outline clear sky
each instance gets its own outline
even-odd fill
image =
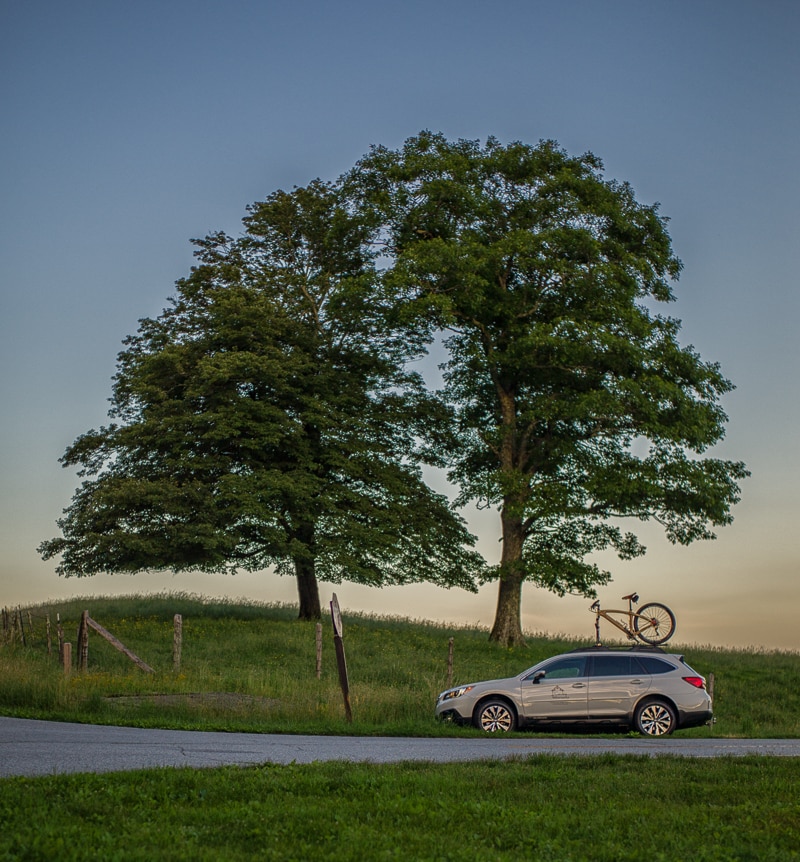
[[[246,205],[277,190],[339,175],[375,143],[395,147],[424,128],[455,138],[521,140],[555,139],[573,155],[590,150],[603,159],[608,177],[630,181],[641,203],[660,202],[684,270],[670,312],[683,320],[682,341],[719,364],[738,389],[723,400],[730,419],[726,437],[714,454],[747,462],[751,471],[732,525],[716,541],[675,549],[652,527],[641,532],[650,550],[640,561],[608,561],[616,579],[600,593],[607,606],[631,590],[672,606],[679,621],[676,642],[800,649],[800,503],[798,499],[800,260],[800,7],[795,0],[578,0],[556,3],[539,0],[411,0],[393,4],[356,0],[114,2],[2,0],[0,15],[0,606],[65,596],[173,590],[294,602],[294,583],[265,573],[224,576],[151,574],[62,580],[36,553],[38,543],[57,534],[55,523],[79,481],[56,461],[78,434],[104,423],[118,351],[141,317],[157,315],[192,262],[189,239],[219,229],[238,234]],[[420,586],[380,590],[322,584],[323,602],[334,589],[344,609],[491,625],[496,586],[475,595]],[[525,589],[523,628],[592,637],[588,600]],[[499,526],[495,513],[468,514],[488,559],[497,559]]]

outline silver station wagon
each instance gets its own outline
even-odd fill
[[[682,655],[668,654],[656,647],[621,648],[591,647],[575,650],[546,660],[514,677],[462,685],[443,692],[437,697],[436,718],[470,724],[491,734],[525,728],[559,730],[596,728],[634,729],[647,736],[663,736],[677,730],[706,724],[713,720],[712,705],[705,679],[685,663]]]

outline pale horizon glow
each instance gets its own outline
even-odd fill
[[[680,340],[720,367],[738,388],[722,401],[731,421],[715,455],[745,461],[753,476],[742,484],[742,501],[716,541],[673,548],[653,524],[639,529],[648,555],[629,563],[602,556],[615,581],[599,590],[603,606],[621,606],[619,597],[635,589],[643,599],[671,606],[679,621],[674,643],[799,650],[800,575],[797,430],[800,413],[800,310],[799,173],[800,7],[788,0],[650,4],[629,0],[552,4],[537,0],[411,2],[398,6],[351,2],[248,3],[92,4],[35,0],[5,7],[0,35],[4,131],[0,139],[0,358],[0,607],[77,596],[174,591],[272,602],[296,602],[295,581],[266,573],[106,575],[64,580],[35,551],[40,542],[57,534],[56,522],[80,481],[57,460],[79,434],[105,423],[117,354],[142,317],[158,315],[193,260],[189,240],[219,229],[238,234],[246,206],[278,189],[338,176],[375,143],[395,147],[424,128],[468,139],[556,140],[573,155],[590,150],[604,160],[607,177],[630,182],[640,202],[659,203],[685,271],[675,286],[678,302],[661,310],[684,321]],[[496,584],[475,594],[423,585],[378,590],[349,584],[322,584],[323,604],[336,592],[343,610],[490,627],[495,614]],[[523,595],[523,629],[591,639],[595,632],[587,598],[562,599],[527,585]],[[466,512],[489,562],[499,555],[497,512]]]

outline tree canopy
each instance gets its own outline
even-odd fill
[[[654,310],[673,299],[671,284],[682,269],[657,206],[638,204],[629,185],[604,179],[600,160],[590,153],[574,158],[549,140],[538,144],[455,141],[425,131],[396,152],[378,146],[359,162],[348,181],[382,224],[384,252],[394,262],[388,279],[420,327],[444,334],[448,353],[443,394],[454,411],[458,443],[450,452],[450,477],[460,490],[458,502],[498,508],[502,527],[502,560],[487,576],[499,580],[498,607],[491,638],[506,644],[523,642],[519,605],[525,580],[560,594],[573,590],[588,596],[611,575],[586,557],[609,547],[624,559],[645,552],[634,533],[622,531],[621,519],[654,520],[664,526],[668,540],[684,544],[713,537],[713,528],[730,522],[744,465],[701,455],[723,436],[726,418],[718,399],[732,388],[717,366],[677,342],[681,322]]]
[[[85,479],[59,523],[63,535],[39,546],[44,558],[60,555],[59,573],[70,575],[149,569],[224,571],[272,567],[297,577],[302,618],[319,615],[318,579],[382,585],[423,580],[475,590],[476,581],[498,580],[498,606],[491,637],[504,644],[521,643],[522,584],[590,596],[611,577],[591,556],[609,548],[625,560],[646,549],[623,522],[656,521],[672,543],[714,538],[714,528],[729,524],[745,465],[709,456],[708,449],[722,439],[727,418],[719,401],[732,387],[717,365],[679,343],[680,321],[663,313],[681,269],[659,207],[638,203],[630,185],[605,178],[601,161],[589,152],[574,158],[550,140],[538,144],[456,141],[425,131],[395,150],[376,146],[335,184],[318,181],[251,206],[238,239],[219,232],[196,241],[198,262],[159,318],[143,320],[120,354],[109,425],[80,436],[61,459]],[[474,540],[454,507],[422,481],[425,463],[448,468],[458,507],[473,503],[498,510],[502,540],[501,561],[491,568],[470,548]],[[432,392],[411,368],[433,339],[442,339],[447,352],[441,392]]]
[[[442,406],[425,392],[419,375],[406,371],[405,363],[423,349],[425,339],[393,321],[393,303],[376,270],[369,220],[345,207],[337,186],[316,181],[307,187],[275,194],[248,209],[244,236],[234,239],[220,232],[196,241],[199,264],[177,284],[177,295],[158,318],[141,320],[138,332],[126,340],[114,381],[110,424],[80,436],[61,459],[65,466],[78,466],[84,480],[59,523],[63,536],[42,543],[39,550],[46,559],[61,554],[58,571],[66,576],[154,569],[220,571],[274,569],[297,576],[301,617],[319,617],[318,579],[383,585],[423,580],[472,589],[482,561],[470,548],[474,540],[445,497],[430,490],[422,479],[421,464],[436,461],[436,446],[447,434]]]

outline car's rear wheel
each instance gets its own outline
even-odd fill
[[[480,704],[474,716],[475,726],[487,733],[508,732],[516,729],[516,716],[513,709],[506,701],[499,699],[493,699]]]
[[[649,736],[662,736],[671,734],[676,728],[676,718],[674,710],[670,705],[663,701],[657,700],[652,700],[643,704],[637,709],[635,717],[636,728],[641,734]]]

